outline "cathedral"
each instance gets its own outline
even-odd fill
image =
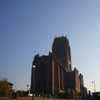
[[[40,95],[48,94],[54,96],[58,95],[59,94],[64,94],[70,92],[69,94],[73,95],[77,95],[86,96],[87,90],[84,86],[83,75],[75,68],[72,70],[71,52],[70,43],[69,45],[69,41],[66,36],[62,36],[60,37],[56,37],[53,42],[52,47],[52,52],[48,52],[50,53],[47,55],[39,56],[39,54],[35,55],[35,56],[32,63],[31,83],[31,89],[32,93],[37,94],[42,94]]]

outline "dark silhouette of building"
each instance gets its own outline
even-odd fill
[[[79,78],[80,80],[80,93],[82,97],[87,97],[87,89],[84,85],[84,81],[83,76],[80,72]]]
[[[64,70],[69,71],[71,71],[71,52],[70,54],[71,50],[70,52],[70,47],[68,39],[66,37],[62,36],[63,37],[58,37],[54,39],[53,46],[52,47],[52,51],[54,62],[56,62],[61,65],[64,69]]]
[[[71,60],[70,47],[68,39],[66,37],[62,36],[63,37],[56,37],[54,40],[52,48],[52,93],[53,95],[57,93],[58,92],[63,91],[65,87],[64,86],[65,82],[64,84],[64,72],[72,71],[71,70]]]
[[[65,89],[69,89],[68,88],[72,90],[74,90],[78,92],[80,92],[80,84],[79,73],[77,69],[75,67],[74,70],[70,72],[65,72],[65,73],[64,77],[65,75],[64,79],[65,83],[64,81],[65,85]]]
[[[33,68],[32,66],[32,70],[31,85],[31,90],[33,90],[33,92],[39,94],[40,93],[44,93],[42,94],[46,93],[49,93],[51,89],[51,54],[50,52],[48,56],[42,56],[36,55],[34,58],[34,60],[32,64]]]
[[[82,93],[85,88],[83,90],[84,84],[82,74],[79,74],[78,70],[75,67],[73,71],[72,69],[71,56],[71,51],[69,42],[67,38],[63,36],[59,37],[56,37],[53,42],[52,48],[52,52],[47,55],[48,56],[43,55],[43,56],[36,55],[32,63],[32,68],[31,85],[31,90],[33,93],[42,94],[48,94],[57,95],[59,93],[64,93],[66,89],[74,90],[79,93]]]

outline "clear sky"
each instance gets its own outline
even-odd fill
[[[34,55],[38,53],[43,54],[47,54],[47,52],[51,49],[52,43],[53,40],[56,35],[56,34],[60,34],[62,33],[66,34],[70,41],[71,48],[72,54],[72,62],[73,66],[76,66],[79,71],[83,73],[85,81],[85,84],[88,88],[89,89],[93,90],[93,85],[91,81],[95,80],[96,84],[96,88],[98,92],[100,89],[100,0],[0,0],[0,78],[6,78],[13,83],[14,83],[14,87],[17,89],[26,89],[26,84],[30,84],[31,76],[31,66]]]

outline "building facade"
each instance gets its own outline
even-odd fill
[[[71,51],[69,41],[66,37],[62,36],[61,37],[57,37],[54,39],[52,47],[52,52],[48,54],[50,55],[44,56],[44,55],[42,56],[36,55],[32,63],[32,67],[31,82],[31,91],[34,93],[38,93],[42,94],[42,93],[46,94],[47,93],[55,96],[56,94],[60,93],[64,93],[65,90],[70,89],[77,90],[79,93],[83,83],[82,85],[83,81],[82,78],[79,74],[78,70],[75,68],[76,69],[72,70]]]
[[[49,53],[49,56],[42,56],[36,55],[34,58],[34,60],[32,64],[32,68],[31,83],[31,91],[38,94],[41,93],[45,94],[46,93],[51,92],[51,53]]]
[[[64,91],[64,83],[65,85],[64,80],[64,72],[70,72],[71,70],[71,60],[70,47],[68,39],[66,37],[62,36],[63,37],[56,37],[54,40],[52,48],[52,93],[54,96],[57,92]]]

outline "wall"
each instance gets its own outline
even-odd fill
[[[50,98],[38,97],[34,97],[34,99],[33,100],[83,100],[81,99],[62,99],[54,98]],[[33,97],[17,97],[17,100],[32,100],[32,98]],[[86,100],[86,99],[85,98],[85,100]]]
[[[7,97],[0,97],[0,100],[11,100],[11,98]]]
[[[50,98],[38,97],[34,97],[34,99],[33,100],[83,100],[83,99],[62,99],[54,98]],[[33,97],[17,97],[15,100],[31,100],[33,99],[31,98]],[[0,97],[0,100],[13,100],[15,99],[13,99],[6,97]],[[85,98],[84,100],[87,100]]]

